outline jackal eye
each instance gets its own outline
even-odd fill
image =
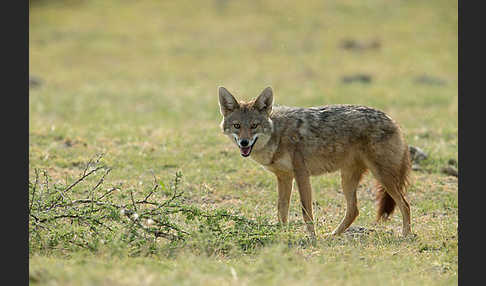
[[[233,124],[234,128],[239,129],[240,128],[240,124],[234,124],[234,126]]]
[[[254,123],[252,124],[251,124],[250,128],[253,129],[257,128],[258,127],[258,123]]]

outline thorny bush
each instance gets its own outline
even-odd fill
[[[129,251],[130,255],[139,255],[145,253],[153,253],[162,248],[171,249],[186,247],[195,247],[207,253],[225,253],[234,248],[244,251],[250,251],[275,240],[279,229],[277,224],[271,224],[264,218],[251,220],[223,209],[204,210],[197,206],[185,204],[184,192],[181,188],[182,172],[176,172],[174,180],[167,186],[162,182],[158,182],[154,176],[153,186],[147,190],[122,190],[120,186],[102,187],[111,169],[102,163],[102,154],[88,162],[79,177],[70,184],[51,183],[47,172],[38,169],[34,170],[33,180],[29,182],[29,248],[31,253],[60,250],[69,252],[81,248],[96,252],[103,246],[110,248],[122,248]]]

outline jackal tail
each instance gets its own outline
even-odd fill
[[[377,212],[376,221],[388,219],[395,209],[396,203],[386,190],[386,186],[384,186],[378,181],[376,194],[375,201],[377,205]],[[411,167],[410,157],[408,148],[405,148],[405,150],[401,160],[399,168],[396,170],[392,170],[393,175],[394,179],[394,184],[397,191],[404,195],[407,187],[410,183],[409,178]]]

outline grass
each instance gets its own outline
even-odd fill
[[[49,174],[50,184],[66,185],[79,176],[89,159],[103,152],[103,163],[112,169],[103,187],[118,186],[125,196],[130,189],[139,197],[153,185],[154,176],[161,182],[170,183],[178,170],[183,174],[181,186],[189,203],[205,211],[230,210],[250,219],[262,218],[276,223],[276,179],[255,162],[243,159],[219,129],[221,117],[217,103],[217,86],[223,85],[242,99],[254,98],[267,85],[274,87],[276,104],[296,106],[313,106],[338,103],[364,104],[382,109],[400,123],[408,143],[424,150],[429,157],[421,163],[422,172],[413,172],[413,183],[408,192],[412,210],[412,227],[417,236],[410,239],[400,238],[401,218],[398,211],[386,224],[374,225],[373,180],[368,175],[358,189],[359,216],[353,225],[375,229],[371,234],[318,240],[315,245],[288,244],[305,238],[304,229],[300,226],[278,234],[279,240],[249,252],[236,248],[226,253],[208,251],[204,237],[195,238],[174,252],[163,251],[167,241],[157,240],[156,251],[135,255],[114,240],[93,251],[58,246],[47,250],[30,249],[29,269],[31,285],[195,285],[272,285],[277,284],[306,285],[457,285],[457,232],[458,216],[457,179],[439,172],[449,159],[458,159],[457,1],[309,1],[299,4],[294,1],[31,1],[30,20],[30,74],[42,79],[42,85],[29,91],[29,177],[32,182],[38,169]],[[338,173],[312,178],[316,206],[317,232],[320,237],[337,226],[346,209]],[[359,42],[379,41],[379,48],[358,51],[342,49],[342,42],[350,39]],[[295,223],[302,222],[298,194],[293,192],[289,219]],[[371,75],[371,83],[342,83],[341,77],[359,73]],[[425,75],[443,80],[445,84],[420,84],[415,79]],[[85,195],[81,185],[72,195]],[[97,178],[88,178],[85,186],[96,183]],[[59,233],[70,229],[67,224]]]

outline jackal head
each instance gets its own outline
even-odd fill
[[[270,138],[273,130],[273,124],[270,118],[273,102],[273,92],[271,87],[267,87],[256,99],[248,102],[237,101],[233,95],[228,90],[223,87],[218,88],[220,111],[223,116],[223,120],[221,126],[223,133],[229,137],[239,148],[242,156],[246,157],[250,155],[253,149],[257,150],[263,148]]]

